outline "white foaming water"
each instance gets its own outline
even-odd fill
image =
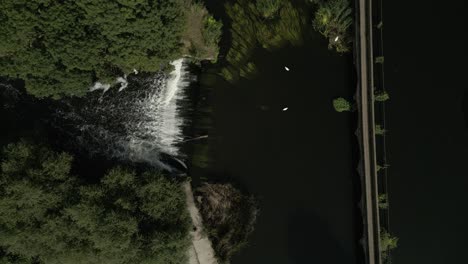
[[[178,110],[178,104],[179,100],[184,98],[184,89],[188,86],[187,73],[184,63],[184,59],[179,59],[171,63],[175,69],[170,73],[169,78],[165,79],[157,78],[153,79],[149,89],[154,91],[145,98],[139,101],[135,107],[139,107],[140,120],[136,126],[131,129],[129,146],[132,159],[154,163],[158,158],[158,154],[162,152],[174,156],[179,156],[179,149],[177,145],[183,140],[182,129],[184,122]]]
[[[125,89],[126,87],[127,89],[128,84],[127,77],[125,74],[124,77],[119,77],[116,79],[116,83],[121,85],[118,91],[120,92],[121,91]]]
[[[103,94],[104,93],[112,86],[109,84],[104,84],[100,82],[96,82],[90,89],[91,93],[93,91],[99,90],[103,90]]]
[[[92,92],[98,90],[102,90],[104,94],[105,93],[111,88],[111,84],[104,84],[100,82],[96,82],[92,87],[90,87],[89,91]],[[125,75],[122,77],[117,77],[116,80],[114,84],[120,84],[119,92],[125,89],[128,85],[127,76]]]
[[[83,103],[68,102],[62,109],[56,109],[57,125],[65,130],[72,140],[76,140],[79,145],[93,154],[106,155],[124,160],[142,162],[172,170],[171,166],[182,162],[177,159],[183,156],[179,152],[179,145],[183,140],[183,133],[184,119],[181,115],[181,104],[184,100],[185,90],[189,83],[190,74],[186,69],[185,59],[179,59],[171,63],[174,67],[173,71],[167,75],[160,72],[150,75],[146,73],[136,75],[132,73],[127,80],[126,76],[117,78],[114,85],[120,85],[120,89],[110,89],[111,85],[97,82],[90,90],[102,90],[103,94],[90,93]]]

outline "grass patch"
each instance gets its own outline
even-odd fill
[[[183,52],[184,54],[192,57],[197,60],[207,60],[216,61],[219,53],[219,46],[218,46],[221,35],[222,23],[209,14],[205,6],[200,3],[191,1],[187,1],[186,16],[187,17],[182,39],[183,45]]]

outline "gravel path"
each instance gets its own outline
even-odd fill
[[[198,209],[195,203],[192,188],[190,182],[185,182],[183,185],[184,191],[186,195],[186,201],[189,212],[193,223],[194,229],[191,233],[192,237],[192,245],[189,250],[189,264],[218,264],[218,261],[216,260],[214,251],[211,242],[207,236],[203,232],[203,228],[202,219]]]

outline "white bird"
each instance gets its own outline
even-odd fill
[[[281,110],[283,111],[287,111],[288,109],[288,107],[285,107]]]
[[[339,39],[339,36],[337,36],[334,40],[336,43]]]
[[[286,71],[290,71],[290,69],[289,68],[285,66],[286,67],[284,67]]]
[[[137,75],[138,73],[139,72],[135,69],[133,69],[134,74]]]

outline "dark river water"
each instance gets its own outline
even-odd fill
[[[243,79],[233,85],[219,78],[210,85],[214,126],[210,136],[210,143],[214,159],[213,166],[206,171],[193,170],[192,174],[208,174],[215,179],[231,178],[259,198],[260,212],[255,230],[249,240],[249,245],[233,258],[232,264],[266,263],[270,264],[317,263],[349,264],[360,263],[361,252],[358,244],[361,228],[360,212],[357,207],[359,192],[359,184],[353,152],[356,143],[354,136],[355,121],[352,114],[335,112],[330,101],[337,96],[352,98],[355,88],[352,55],[342,56],[328,50],[326,40],[310,29],[303,45],[299,47],[287,47],[271,52],[260,49],[256,51],[253,60],[259,71],[251,80]],[[287,72],[285,66],[291,69]],[[286,106],[288,111],[282,111]]]
[[[386,86],[391,98],[387,107],[387,124],[390,131],[388,135],[389,177],[391,231],[400,238],[399,247],[394,253],[393,262],[397,264],[412,264],[416,263],[435,264],[466,263],[466,255],[468,228],[467,192],[468,188],[468,97],[466,53],[467,41],[466,1],[458,0],[445,3],[438,1],[385,1],[384,13],[385,19],[384,25],[386,76]]]
[[[259,73],[254,79],[241,81],[233,86],[221,85],[215,89],[215,124],[219,140],[215,150],[218,161],[216,169],[236,179],[246,186],[249,191],[260,197],[260,207],[261,211],[255,231],[251,237],[250,244],[232,263],[258,263],[356,263],[357,229],[357,203],[355,189],[358,183],[352,159],[352,129],[353,125],[350,114],[337,114],[330,103],[333,98],[342,95],[350,97],[354,87],[351,58],[336,55],[328,51],[324,42],[315,37],[300,48],[286,48],[273,53],[258,52],[254,61],[258,64]],[[286,65],[290,68],[289,73],[284,70]],[[282,111],[283,107],[288,107],[288,111]]]

